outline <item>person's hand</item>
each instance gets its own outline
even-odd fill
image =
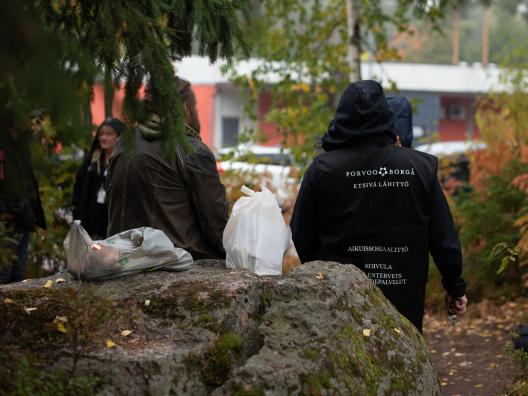
[[[466,296],[464,295],[460,297],[456,298],[447,293],[446,293],[445,297],[445,301],[447,306],[449,316],[450,315],[462,315],[466,312],[468,300]]]

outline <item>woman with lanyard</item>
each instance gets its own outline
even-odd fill
[[[83,227],[90,235],[94,239],[102,239],[106,238],[106,232],[108,221],[108,206],[106,198],[105,183],[109,159],[112,153],[115,144],[119,137],[124,131],[126,127],[124,123],[115,118],[109,117],[98,128],[90,150],[77,174],[74,188],[72,204],[73,210],[73,216],[75,220],[80,220]]]

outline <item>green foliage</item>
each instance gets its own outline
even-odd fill
[[[351,69],[348,59],[348,41],[346,0],[313,1],[291,0],[265,0],[256,15],[256,20],[246,27],[248,42],[253,50],[252,55],[265,61],[247,76],[232,75],[232,79],[241,87],[248,97],[246,109],[252,122],[259,120],[258,108],[262,106],[263,95],[270,95],[271,105],[261,121],[273,123],[284,145],[290,146],[298,162],[306,165],[316,153],[314,145],[326,130],[335,110],[338,98],[347,86]],[[384,1],[358,1],[360,19],[361,45],[368,46],[378,60],[392,59],[397,55],[390,47],[388,41],[388,27],[404,32],[409,28],[408,21],[411,14],[427,20],[437,27],[447,3],[443,1],[436,6],[427,1],[398,0],[393,7],[386,7]],[[244,140],[265,140],[266,133],[253,129],[245,132]]]
[[[245,49],[237,15],[246,8],[246,1],[210,0],[189,1],[149,0],[116,1],[40,0],[21,0],[14,2],[3,2],[0,7],[1,23],[0,37],[5,44],[1,51],[3,77],[0,86],[2,130],[16,124],[25,125],[29,111],[35,108],[45,109],[58,129],[62,141],[67,141],[69,133],[79,131],[83,118],[81,106],[91,94],[91,88],[96,78],[104,73],[113,77],[115,87],[123,83],[125,90],[125,114],[130,123],[141,121],[152,111],[159,114],[168,150],[173,150],[176,140],[184,142],[183,112],[178,93],[172,61],[191,54],[193,40],[197,41],[199,53],[208,56],[213,61],[220,57],[228,59],[233,56],[237,43]],[[146,84],[146,101],[141,100],[139,95],[142,84]]]
[[[516,367],[516,372],[511,385],[507,389],[506,395],[511,396],[524,396],[528,395],[528,354],[522,350],[514,349],[510,342],[505,349],[505,355],[509,357],[513,360]]]
[[[67,36],[58,35],[51,26],[46,25],[42,19],[42,14],[33,0],[23,0],[14,2],[0,2],[0,38],[3,44],[0,49],[0,57],[2,61],[2,77],[0,81],[0,133],[5,133],[7,129],[16,125],[27,125],[29,112],[35,109],[45,109],[52,118],[57,128],[64,132],[65,138],[81,127],[82,122],[79,104],[84,96],[89,94],[88,86],[83,87],[83,82],[92,81],[95,73],[90,60],[74,41]]]
[[[521,54],[512,55],[519,47],[527,47],[524,38],[528,33],[527,14],[518,11],[517,5],[521,3],[527,4],[522,0],[503,0],[491,2],[490,13],[489,54],[490,62],[500,64],[508,57],[513,64],[525,63],[528,59],[525,52]],[[452,15],[453,9],[448,6],[445,10],[445,23],[438,26],[438,29],[431,29],[429,23],[421,21],[417,18],[411,18],[409,23],[412,27],[409,34],[405,33],[392,41],[391,45],[397,48],[403,60],[410,62],[442,63],[447,64],[451,63],[452,47],[451,39],[453,30]],[[460,61],[472,63],[482,61],[482,32],[483,8],[481,4],[468,1],[462,1],[460,6]]]
[[[333,0],[323,3],[315,2],[289,1],[285,2],[272,0],[264,2],[263,16],[253,25],[248,27],[248,31],[260,30],[263,34],[259,34],[252,46],[255,55],[266,62],[253,71],[250,77],[242,76],[234,76],[237,83],[244,87],[249,99],[247,110],[253,120],[258,120],[258,115],[253,112],[262,93],[271,94],[271,108],[264,121],[274,123],[283,141],[291,144],[294,154],[298,160],[305,160],[303,153],[313,154],[315,139],[325,130],[332,115],[337,93],[344,89],[348,73],[348,68],[344,59],[346,55],[346,38],[347,34],[345,4],[340,0]],[[253,139],[260,140],[266,138],[260,130],[248,131]],[[269,85],[269,76],[273,76],[273,84]]]
[[[519,246],[511,247],[505,242],[501,242],[493,247],[489,257],[491,259],[495,259],[500,257],[502,258],[500,264],[499,268],[497,271],[498,276],[505,270],[511,262],[516,263],[520,254],[520,250]]]
[[[491,11],[490,42],[490,61],[497,63],[503,63],[506,58],[509,65],[519,65],[528,62],[528,57],[526,41],[522,39],[528,35],[527,14],[522,14],[517,11],[516,7],[508,7],[508,1],[492,2]],[[513,0],[519,4],[523,1]],[[479,41],[473,41],[474,45]],[[524,49],[521,53],[518,49]],[[472,59],[479,59],[479,56]]]
[[[339,0],[332,0],[326,3],[294,1],[264,1],[263,16],[247,30],[265,30],[266,34],[259,34],[252,46],[256,56],[267,61],[252,72],[251,76],[234,76],[237,83],[244,87],[249,99],[246,110],[255,122],[259,117],[254,112],[261,94],[269,94],[272,102],[264,121],[274,123],[283,141],[292,147],[293,153],[298,160],[305,162],[307,158],[303,154],[313,155],[315,139],[325,130],[332,115],[337,93],[344,89],[348,68],[343,60],[346,55],[346,16],[344,2]],[[257,130],[250,130],[249,139],[264,140],[266,135]],[[271,75],[279,79],[271,85],[267,84]]]
[[[496,157],[517,160],[526,160],[522,156],[522,147],[528,143],[528,115],[525,111],[528,105],[528,63],[515,65],[511,64],[505,65],[500,75],[500,82],[504,87],[503,91],[491,92],[478,103],[476,118],[482,139],[487,145],[487,151]],[[528,57],[528,48],[519,48],[512,56],[524,54]],[[511,56],[504,61],[510,63]],[[497,158],[490,158],[491,161]]]
[[[527,213],[528,209],[528,161],[526,155],[528,139],[528,117],[525,110],[528,105],[527,84],[527,66],[515,67],[511,66],[504,68],[500,81],[508,88],[508,92],[492,92],[479,102],[476,117],[482,139],[486,144],[486,149],[471,156],[471,184],[475,191],[460,196],[455,200],[461,240],[465,248],[467,274],[479,275],[481,279],[497,284],[504,288],[520,289],[528,286],[526,270],[528,245]]]
[[[459,217],[461,242],[465,248],[466,257],[476,266],[472,270],[476,274],[480,275],[492,281],[497,280],[497,271],[501,268],[502,256],[496,247],[498,244],[515,245],[519,240],[521,236],[519,231],[514,224],[520,210],[528,204],[527,196],[511,184],[512,180],[523,169],[528,172],[528,166],[513,162],[504,169],[500,175],[488,177],[484,183],[484,190],[474,191],[462,195],[457,201],[457,210]]]
[[[32,154],[34,166],[39,185],[39,189],[47,226],[46,231],[38,228],[32,238],[29,265],[28,271],[31,276],[42,276],[40,265],[47,258],[57,269],[61,263],[63,264],[65,259],[62,244],[69,230],[69,226],[64,216],[69,210],[71,203],[75,178],[81,159],[75,159],[75,152],[79,149],[74,146],[66,147],[58,157],[53,151],[53,147],[45,141],[40,140],[43,144],[32,146]]]

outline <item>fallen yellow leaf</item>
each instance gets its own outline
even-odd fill
[[[37,310],[37,308],[35,307],[27,307],[29,308],[24,308],[26,312],[26,313],[30,314],[32,312]]]
[[[476,388],[480,388],[484,386],[481,384],[477,384],[473,386]]]
[[[52,280],[48,280],[43,286],[45,288],[51,288],[53,286],[53,282]]]
[[[108,348],[112,348],[116,346],[116,345],[112,340],[108,339],[106,341],[106,345]]]
[[[371,329],[363,329],[362,334],[363,332],[363,336],[368,337],[371,335]]]
[[[55,281],[55,283],[62,283],[66,281],[64,278],[57,278]]]
[[[4,300],[4,304],[14,304],[14,301],[13,300],[9,298],[5,298]]]
[[[393,329],[396,333],[401,334],[401,330],[398,328],[393,328]]]
[[[131,334],[133,332],[129,330],[123,330],[121,333],[121,335],[125,337]]]
[[[67,333],[67,330],[62,322],[57,322],[55,325],[55,326],[57,330],[58,331],[62,333]]]
[[[149,306],[151,301],[149,300],[145,300],[144,304],[145,306]]]

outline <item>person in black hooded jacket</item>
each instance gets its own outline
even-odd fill
[[[465,283],[461,276],[462,264],[460,244],[448,205],[437,178],[438,161],[436,157],[395,145],[396,137],[393,115],[389,109],[381,85],[374,81],[359,81],[349,85],[340,100],[335,116],[322,140],[324,152],[316,158],[305,173],[294,209],[291,224],[293,241],[302,262],[321,260],[357,265],[375,283],[402,314],[421,331],[430,251],[442,275],[449,313],[463,314],[466,308]]]

